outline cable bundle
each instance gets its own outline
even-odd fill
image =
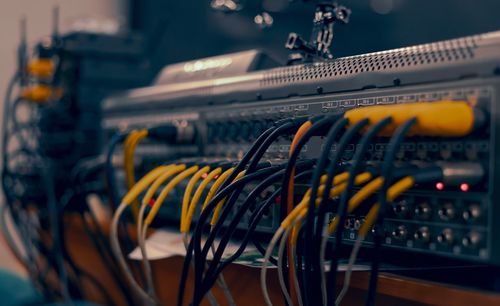
[[[144,192],[137,220],[137,231],[146,278],[146,291],[137,283],[129,270],[127,278],[142,301],[148,304],[158,304],[145,246],[147,232],[159,209],[173,189],[184,181],[188,182],[184,188],[180,210],[180,228],[187,253],[181,277],[177,305],[183,305],[188,272],[191,266],[194,270],[194,289],[190,305],[199,305],[206,295],[211,305],[218,304],[210,289],[216,284],[221,287],[229,304],[234,305],[234,300],[222,275],[223,270],[240,256],[251,240],[264,257],[261,275],[263,295],[267,305],[272,305],[266,285],[267,268],[270,263],[278,265],[279,281],[285,302],[289,305],[339,305],[347,290],[353,265],[363,241],[373,228],[374,255],[380,248],[385,210],[398,196],[416,184],[447,180],[450,172],[445,169],[483,168],[474,163],[430,164],[395,163],[397,153],[405,136],[459,137],[467,135],[484,124],[481,110],[471,107],[466,102],[441,101],[395,106],[377,106],[358,109],[334,116],[285,119],[277,122],[258,137],[245,155],[237,162],[194,160],[183,162],[176,161],[154,169],[132,186],[114,215],[111,231],[113,250],[124,270],[129,269],[121,254],[117,232],[119,216]],[[353,213],[362,205],[369,210],[360,228],[349,259],[343,289],[336,295],[336,275],[343,239],[343,225],[348,215]],[[280,206],[281,224],[265,249],[255,238],[255,230],[265,211],[278,201]],[[294,135],[288,160],[269,161],[264,158],[266,151],[280,137]],[[222,259],[225,249],[244,217],[248,217],[248,227],[237,251],[230,258]],[[368,149],[378,137],[389,137],[387,149],[381,163],[369,162],[367,158]],[[300,158],[301,151],[311,138],[317,136],[325,136],[321,155],[313,159]],[[367,306],[374,304],[379,259],[375,254]],[[349,162],[343,159],[346,149],[353,143],[357,149]],[[482,170],[462,180],[477,184],[482,178]],[[265,201],[257,201],[258,197],[272,186],[273,192]],[[294,187],[297,183],[309,187],[305,193],[297,194]],[[443,111],[449,114],[446,120],[439,122],[435,120]],[[330,258],[330,274],[325,271],[327,254],[333,254]],[[254,186],[243,199],[242,193],[250,185]],[[273,257],[275,246],[279,246],[277,258]],[[196,224],[191,233],[191,226],[197,212]],[[210,251],[214,255],[211,261],[206,260]],[[215,238],[220,236],[220,243],[214,244]],[[335,238],[333,244],[327,244],[331,237]]]
[[[10,245],[47,301],[63,300],[70,302],[71,296],[80,297],[82,293],[78,286],[81,277],[87,278],[100,289],[93,278],[82,271],[72,262],[64,248],[64,238],[62,234],[61,213],[61,197],[62,193],[58,173],[58,164],[54,162],[54,152],[60,152],[60,147],[56,146],[52,147],[44,141],[58,134],[58,125],[53,122],[49,130],[43,115],[50,112],[56,113],[56,106],[63,108],[60,103],[63,98],[59,75],[60,61],[55,60],[58,56],[57,49],[50,55],[42,52],[46,46],[38,48],[32,58],[28,59],[25,32],[25,20],[22,25],[23,32],[18,54],[19,67],[9,83],[4,103],[2,150],[2,185],[5,200],[4,217],[9,213],[21,239],[22,251],[18,249],[16,242]],[[11,237],[9,226],[3,226],[4,235]],[[57,283],[47,281],[47,274],[52,274]],[[50,239],[41,239],[42,233],[49,233]],[[22,119],[20,110],[22,106],[27,118]],[[71,157],[59,160],[60,164],[65,164]],[[55,43],[58,38],[54,37],[50,44]]]

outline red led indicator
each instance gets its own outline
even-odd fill
[[[202,174],[201,178],[204,179],[209,175],[207,173],[203,173],[205,174]]]
[[[464,183],[463,182],[460,186],[460,190],[463,192],[465,192],[469,191],[470,186],[468,185],[470,184]]]
[[[155,199],[151,198],[148,204],[150,205],[148,206],[154,206],[155,202],[156,202]]]
[[[435,186],[437,190],[441,190],[440,191],[444,189],[444,187],[445,187],[443,182],[437,182]]]

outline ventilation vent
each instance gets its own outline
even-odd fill
[[[355,56],[340,58],[328,62],[279,68],[271,70],[265,74],[261,84],[262,86],[290,83],[323,78],[329,78],[373,71],[380,71],[389,69],[403,69],[407,67],[461,61],[473,58],[477,47],[477,43],[482,37],[478,35],[463,38],[428,44]]]

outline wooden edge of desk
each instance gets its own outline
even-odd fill
[[[378,289],[377,293],[406,300],[415,301],[423,304],[440,306],[443,305],[466,306],[491,305],[500,305],[500,295],[496,294],[472,289],[456,287],[446,284],[420,280],[386,273],[381,273],[379,277]],[[368,288],[370,272],[354,272],[352,276],[351,287],[365,290]]]
[[[500,305],[500,294],[496,294],[467,288],[456,287],[451,285],[420,280],[387,273],[380,273],[378,288],[378,294],[396,299],[425,305],[436,306],[450,305],[461,306]],[[233,284],[236,296],[247,296],[248,291],[253,292],[248,296],[258,299],[255,294],[260,292],[260,285],[258,281],[258,269],[240,266],[233,266],[232,273],[225,274],[226,280]],[[183,258],[178,256],[168,259],[151,262],[156,269],[156,279],[158,284],[166,282],[177,285]],[[84,236],[79,220],[72,218],[66,218],[67,222],[71,220],[67,229],[74,235],[69,240],[71,246],[80,246],[74,254],[85,255],[89,254],[88,246],[84,247],[82,236]],[[353,272],[351,286],[356,291],[366,291],[368,287],[370,272],[362,272]],[[271,270],[269,281],[272,295],[277,301],[280,297],[277,282]],[[100,260],[94,256],[85,256],[88,268],[89,260],[94,265]],[[163,292],[169,301],[176,300],[175,292]],[[342,283],[344,273],[340,273],[338,285]],[[103,224],[102,229],[107,234],[107,224]],[[108,277],[104,279],[106,283],[112,280]],[[133,238],[135,232],[129,231]],[[102,275],[95,275],[101,279]],[[172,273],[164,273],[169,271]]]

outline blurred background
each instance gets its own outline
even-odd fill
[[[307,39],[310,32],[315,1],[265,0],[242,0],[236,1],[212,0],[184,0],[180,1],[164,0],[62,0],[58,1],[52,0],[35,1],[31,0],[3,0],[0,5],[0,29],[2,40],[0,51],[0,94],[4,92],[8,77],[15,70],[15,54],[19,36],[18,24],[22,15],[28,18],[28,40],[34,42],[51,32],[51,10],[54,5],[60,5],[60,23],[62,32],[74,30],[98,30],[142,33],[146,40],[145,46],[153,74],[167,64],[253,48],[261,48],[284,63],[289,52],[283,47],[289,32],[297,32]],[[500,28],[499,14],[500,0],[479,0],[475,1],[457,0],[346,0],[338,2],[351,8],[353,12],[349,25],[337,27],[333,47],[333,55],[337,57],[377,51],[495,30]],[[223,10],[225,2],[238,4],[236,11]],[[258,23],[264,14],[266,22]]]
[[[308,39],[314,10],[314,1],[266,0],[255,0],[239,1],[243,6],[240,11],[233,13],[222,13],[211,9],[211,0],[188,0],[178,1],[156,0],[135,0],[130,2],[130,27],[145,34],[156,48],[151,57],[153,66],[158,69],[164,64],[252,48],[262,48],[279,59],[285,61],[288,51],[283,47],[289,32],[296,32]],[[497,13],[500,8],[500,0],[480,0],[476,1],[456,0],[345,0],[337,2],[353,9],[349,25],[337,27],[332,49],[335,57],[358,54],[411,45],[500,29],[500,20]],[[255,24],[255,16],[267,12],[273,19],[272,26],[263,29]]]
[[[28,41],[33,44],[52,32],[51,10],[57,4],[60,8],[60,32],[81,31],[116,33],[134,33],[144,37],[145,60],[150,69],[150,79],[166,64],[254,48],[261,48],[284,64],[288,54],[284,44],[289,32],[297,32],[307,39],[310,32],[315,1],[265,0],[228,1],[222,0],[103,0],[1,0],[0,5],[0,36],[2,40],[0,51],[0,96],[4,96],[8,80],[16,69],[16,51],[19,40],[19,22],[22,17],[27,17]],[[333,56],[338,57],[406,46],[500,29],[500,19],[498,15],[500,0],[478,0],[474,1],[456,0],[346,0],[338,2],[352,8],[351,22],[347,25],[337,27],[333,47]],[[0,247],[0,264],[9,269],[22,273],[4,249]]]

